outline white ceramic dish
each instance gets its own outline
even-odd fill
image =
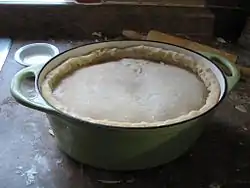
[[[19,63],[25,66],[28,66],[47,62],[52,58],[58,54],[59,54],[59,52],[58,48],[53,45],[46,43],[34,43],[21,47],[20,50],[19,48],[15,54],[15,60]]]

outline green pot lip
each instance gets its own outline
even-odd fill
[[[96,42],[92,42],[80,45],[67,50],[55,56],[46,63],[39,72],[38,75],[38,79],[36,79],[36,86],[41,96],[48,104],[49,105],[56,110],[56,113],[52,115],[59,115],[72,121],[72,120],[77,122],[78,123],[84,123],[86,126],[86,122],[92,126],[96,126],[96,127],[113,129],[126,130],[148,130],[157,129],[168,128],[182,124],[184,124],[190,121],[196,120],[201,117],[206,115],[219,105],[224,99],[226,95],[226,93],[228,86],[226,80],[225,74],[222,71],[220,67],[219,67],[215,64],[209,58],[204,55],[193,50],[191,50],[181,46],[165,42],[161,42],[149,40],[122,40],[102,41]],[[67,53],[75,49],[89,45],[103,43],[116,42],[120,42],[118,41],[128,42],[132,41],[137,42],[150,42],[162,44],[165,44],[176,47],[181,48],[196,54],[204,58],[209,61],[215,66],[218,68],[224,79],[225,85],[224,93],[223,94],[220,100],[211,108],[207,111],[203,113],[198,116],[196,116],[187,120],[167,125],[154,126],[146,127],[130,127],[114,126],[102,124],[98,124],[76,118],[57,109],[49,104],[48,102],[41,94],[40,88],[38,82],[40,75],[43,70],[48,64],[59,56],[63,54]]]

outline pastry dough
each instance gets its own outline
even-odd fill
[[[61,111],[79,119],[95,123],[113,126],[134,127],[150,127],[155,126],[168,125],[190,119],[199,115],[205,112],[214,106],[218,101],[220,93],[219,84],[213,72],[202,64],[197,62],[191,57],[176,52],[148,46],[136,46],[121,49],[115,48],[108,48],[96,50],[86,55],[72,58],[69,59],[48,73],[41,87],[43,95],[52,106]]]

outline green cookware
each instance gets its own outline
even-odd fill
[[[238,81],[240,76],[238,71],[235,66],[223,58],[212,54],[201,54],[173,45],[164,43],[148,41],[111,41],[107,42],[95,43],[82,46],[69,50],[55,57],[46,64],[38,65],[25,68],[18,72],[14,77],[11,84],[11,92],[14,98],[20,103],[29,107],[46,113],[55,135],[59,148],[77,161],[99,168],[111,170],[128,170],[143,169],[157,166],[169,162],[184,153],[196,140],[202,132],[204,124],[209,116],[212,115],[212,111],[222,100]],[[159,127],[141,128],[137,128],[111,127],[106,125],[96,124],[74,118],[69,115],[59,111],[46,102],[41,93],[41,84],[48,73],[57,66],[69,58],[86,54],[96,49],[103,48],[116,47],[120,48],[124,47],[135,46],[136,45],[144,45],[172,50],[178,52],[191,56],[199,63],[205,63],[214,73],[220,85],[221,93],[218,103],[214,108],[199,116],[189,120],[170,125],[163,125]],[[26,78],[30,77],[31,75],[35,76],[36,97],[29,97],[24,94],[20,87]],[[231,71],[231,76],[226,76],[210,59],[216,59]]]

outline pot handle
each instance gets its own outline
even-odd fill
[[[36,65],[25,68],[19,71],[13,78],[11,82],[11,93],[14,98],[20,103],[25,106],[38,110],[45,112],[56,112],[55,108],[54,110],[50,105],[49,106],[46,102],[41,96],[38,91],[35,85],[35,83],[38,78],[38,76],[39,72],[44,65],[45,64],[38,64],[40,65]],[[35,87],[35,96],[27,96],[27,94],[25,95],[21,88],[22,84],[25,85],[24,82],[24,80],[30,77],[32,77],[35,76],[34,89]]]
[[[230,72],[230,76],[228,76],[222,69],[222,73],[223,72],[227,82],[227,92],[230,92],[237,83],[239,81],[240,77],[240,73],[238,69],[234,63],[232,63],[225,58],[223,57],[212,53],[202,52],[203,55],[207,57],[212,61],[226,67]]]

